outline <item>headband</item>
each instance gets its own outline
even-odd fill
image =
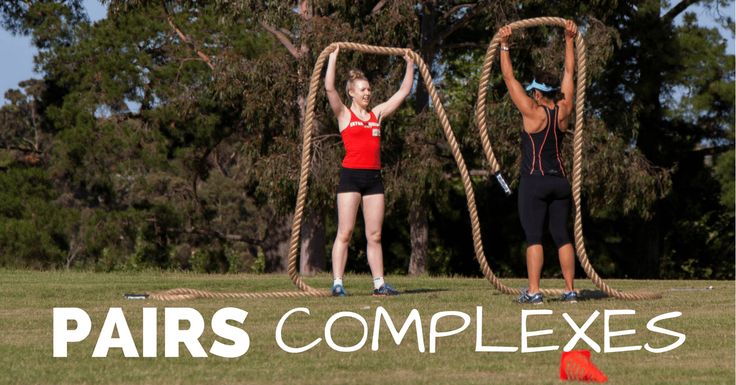
[[[537,82],[534,78],[531,84],[530,84],[526,87],[526,91],[529,91],[533,89],[537,89],[543,92],[548,92],[555,91],[559,89],[559,87],[552,87],[547,85],[543,83]]]

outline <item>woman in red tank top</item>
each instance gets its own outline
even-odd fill
[[[414,65],[409,57],[404,55],[407,65],[405,75],[399,90],[385,102],[369,108],[371,100],[371,89],[370,84],[361,71],[354,70],[350,71],[345,90],[350,101],[349,107],[343,103],[335,87],[335,74],[339,48],[330,54],[325,79],[325,87],[330,105],[338,121],[338,125],[345,147],[346,152],[340,172],[340,180],[337,193],[338,227],[332,251],[332,269],[334,281],[331,289],[334,296],[346,296],[342,280],[347,259],[348,246],[354,227],[358,209],[362,203],[367,243],[367,257],[373,278],[374,288],[373,294],[382,296],[399,294],[396,290],[384,282],[383,256],[381,242],[381,232],[385,208],[383,188],[380,172],[381,167],[380,154],[381,120],[392,114],[410,93],[414,77]]]

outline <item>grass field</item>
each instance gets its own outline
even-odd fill
[[[609,384],[734,384],[735,287],[733,281],[606,281],[613,287],[623,290],[650,290],[663,292],[663,299],[635,302],[599,298],[572,304],[550,301],[540,306],[522,306],[512,302],[512,297],[496,293],[484,279],[389,277],[388,281],[401,290],[414,291],[397,297],[371,298],[369,276],[346,276],[346,287],[352,296],[344,298],[269,299],[255,300],[199,300],[172,302],[123,300],[122,293],[185,287],[221,291],[257,291],[294,290],[286,275],[204,275],[148,272],[124,274],[0,271],[0,370],[0,384],[430,384],[559,384],[558,367],[562,348],[575,333],[561,314],[566,313],[581,327],[594,311],[602,312],[585,333],[604,349],[604,312],[632,309],[636,314],[611,316],[610,331],[635,330],[636,334],[610,338],[613,347],[649,344],[655,348],[675,343],[676,337],[647,330],[647,321],[662,314],[679,311],[683,316],[659,321],[657,326],[687,335],[684,345],[660,355],[644,350],[615,353],[592,353],[592,361],[609,377]],[[224,307],[237,307],[249,313],[241,327],[250,337],[250,350],[238,358],[192,358],[183,346],[180,358],[164,358],[164,307],[192,307],[205,319],[205,331],[200,341],[207,352],[215,339],[227,345],[231,341],[216,336],[208,323],[215,312]],[[121,349],[111,349],[106,358],[92,358],[92,353],[109,308],[122,307],[139,353],[142,345],[142,307],[158,307],[158,358],[124,358]],[[431,317],[439,312],[456,311],[470,315],[470,326],[457,335],[437,339],[436,353],[420,352],[414,327],[399,346],[394,343],[384,323],[381,328],[378,351],[372,351],[373,322],[379,305],[385,308],[399,329],[413,308],[420,312],[424,341],[428,350]],[[78,307],[89,313],[93,329],[85,341],[69,344],[68,358],[52,358],[52,316],[54,307]],[[368,322],[367,344],[355,352],[339,353],[326,344],[324,331],[328,318],[342,311],[357,313]],[[496,353],[476,352],[476,306],[483,306],[482,344],[521,347],[522,309],[551,310],[553,315],[528,317],[528,331],[552,329],[554,334],[529,338],[529,346],[559,345],[559,350],[535,353]],[[363,326],[353,318],[343,318],[334,323],[331,332],[335,343],[345,347],[358,344],[364,335]],[[296,313],[284,324],[283,341],[292,347],[303,346],[320,337],[323,342],[302,354],[285,353],[275,342],[276,326],[283,314],[297,307],[307,307],[312,314]],[[460,317],[444,317],[437,322],[437,330],[445,331],[461,327]],[[306,280],[313,286],[327,287],[331,279],[325,275]],[[578,289],[595,289],[590,282],[579,280]],[[510,286],[523,287],[524,280],[506,280]],[[592,349],[581,339],[575,349]],[[561,281],[543,281],[543,287],[553,287]],[[713,290],[698,290],[713,285]]]

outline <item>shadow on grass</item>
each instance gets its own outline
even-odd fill
[[[411,289],[403,291],[400,292],[401,295],[408,294],[421,294],[432,293],[449,291],[449,289],[433,289],[423,288],[420,288],[416,289]]]
[[[588,290],[587,289],[578,291],[578,295],[577,300],[579,302],[584,301],[605,299],[610,297],[606,293],[600,290]],[[564,302],[558,297],[554,297],[550,298],[545,295],[545,302],[549,301],[550,302]]]
[[[589,290],[585,289],[578,292],[578,301],[598,300],[608,298],[610,297],[604,292],[600,290]]]

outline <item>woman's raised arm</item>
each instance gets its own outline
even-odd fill
[[[402,83],[398,91],[390,97],[387,101],[376,106],[373,109],[374,114],[381,119],[386,117],[393,113],[401,104],[411,91],[414,79],[414,63],[406,53],[404,57],[407,66]]]
[[[512,33],[512,29],[507,26],[501,28],[499,32],[500,36],[501,49],[500,60],[502,75],[510,96],[517,109],[521,112],[523,116],[528,117],[532,115],[534,106],[533,100],[528,96],[520,82],[514,76],[508,43],[508,39]]]
[[[339,47],[329,54],[328,64],[325,79],[325,88],[330,106],[339,121],[341,116],[345,114],[346,108],[341,99],[338,92],[335,87],[335,83],[336,63],[339,52]]]

